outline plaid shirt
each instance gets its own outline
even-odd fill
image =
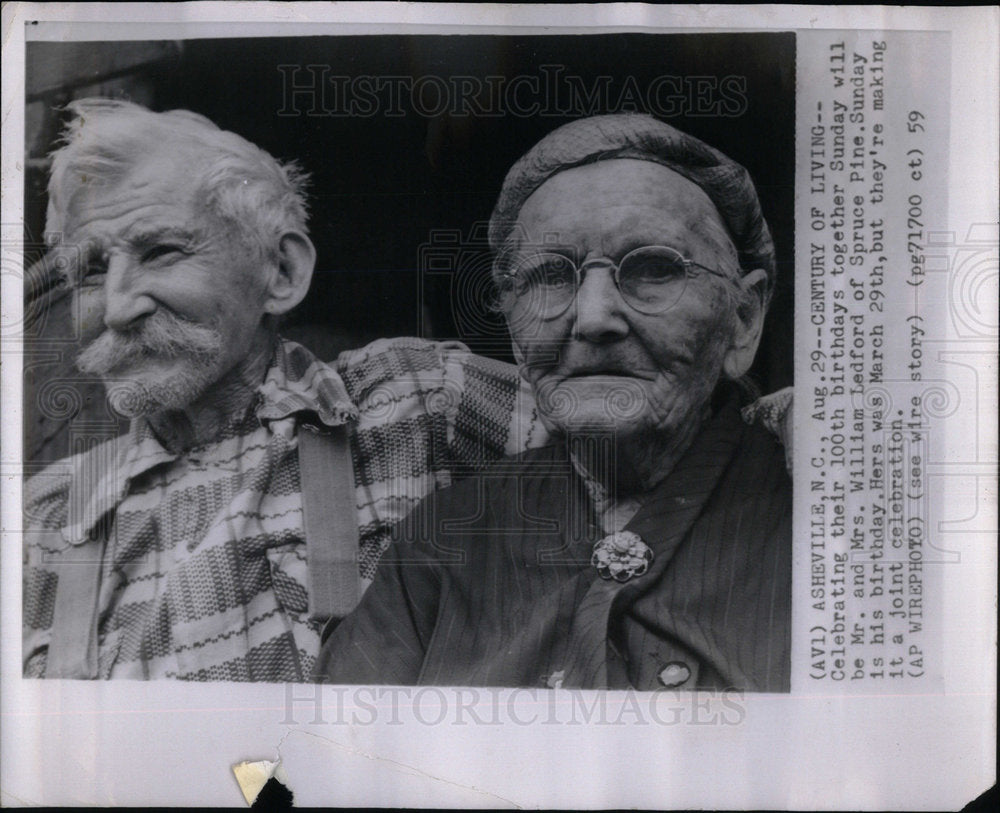
[[[216,441],[176,456],[161,446],[145,420],[133,420],[128,434],[52,465],[25,484],[24,675],[44,677],[62,551],[96,533],[107,534],[98,599],[98,671],[101,678],[175,678],[192,680],[293,681],[309,679],[318,651],[321,624],[309,619],[306,558],[297,448],[298,427],[304,418],[332,425],[350,422],[360,540],[360,566],[363,585],[370,583],[393,526],[427,494],[503,456],[546,443],[547,438],[527,390],[511,366],[471,354],[462,344],[395,338],[341,354],[334,370],[294,343],[282,341],[253,407],[226,427]]]

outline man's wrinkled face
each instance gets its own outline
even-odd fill
[[[661,165],[634,159],[614,159],[566,170],[550,178],[529,197],[519,213],[511,265],[539,250],[564,254],[580,266],[586,263],[575,301],[564,313],[552,319],[508,318],[517,356],[548,422],[558,429],[601,427],[625,436],[650,430],[669,433],[689,426],[706,404],[716,384],[733,337],[734,281],[739,275],[738,258],[723,221],[703,189]],[[649,245],[672,246],[693,262],[724,272],[726,279],[703,271],[688,279],[682,297],[666,312],[649,315],[637,312],[624,301],[614,283],[613,268],[630,250]]]
[[[90,188],[84,178],[75,189],[66,211],[64,241],[80,248],[84,259],[78,291],[82,335],[94,335],[99,324],[104,330],[78,357],[78,367],[105,380],[117,408],[129,415],[149,414],[166,409],[180,409],[203,399],[212,400],[213,386],[245,359],[262,324],[263,283],[250,250],[238,243],[199,200],[197,163],[191,157],[162,150],[150,156],[117,183]]]

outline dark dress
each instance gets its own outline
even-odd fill
[[[764,428],[743,423],[733,402],[719,408],[669,475],[649,496],[625,528],[639,534],[655,553],[649,571],[624,583],[602,579],[590,562],[592,545],[604,534],[590,522],[583,485],[562,445],[531,451],[428,498],[400,527],[359,607],[325,640],[318,664],[318,678],[330,683],[531,687],[552,686],[650,690],[662,687],[789,691],[790,674],[791,539],[792,497],[782,449]]]

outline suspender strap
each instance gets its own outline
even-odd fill
[[[48,650],[45,669],[45,678],[94,679],[98,677],[97,640],[98,614],[98,600],[105,541],[102,533],[101,538],[62,550],[59,555],[58,578],[52,624],[52,634]],[[60,546],[66,546],[60,534],[55,531]]]
[[[299,433],[299,457],[307,556],[310,617],[317,620],[339,619],[351,612],[360,600],[359,543],[355,497],[355,480],[347,425],[340,425],[322,433],[307,425],[301,425]]]

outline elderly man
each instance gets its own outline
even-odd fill
[[[75,102],[63,145],[53,156],[46,231],[56,244],[47,262],[69,268],[85,333],[98,321],[104,330],[78,357],[79,369],[103,380],[117,409],[133,418],[127,435],[54,464],[25,484],[24,672],[25,676],[280,681],[308,680],[314,668],[324,621],[346,614],[370,579],[391,527],[428,491],[451,484],[453,475],[546,439],[514,367],[473,356],[462,345],[387,339],[343,355],[333,368],[277,334],[276,321],[304,298],[316,255],[307,235],[303,175],[239,137],[186,110],[157,114],[130,103],[94,99]]]
[[[667,687],[784,691],[789,689],[791,487],[781,448],[767,430],[741,420],[739,382],[753,362],[776,272],[772,242],[747,170],[703,143],[645,115],[616,115],[579,120],[552,132],[517,162],[506,177],[490,226],[494,272],[517,357],[548,425],[565,442],[523,454],[486,475],[436,493],[400,529],[362,603],[325,641],[319,664],[322,677],[333,682],[653,689]]]

